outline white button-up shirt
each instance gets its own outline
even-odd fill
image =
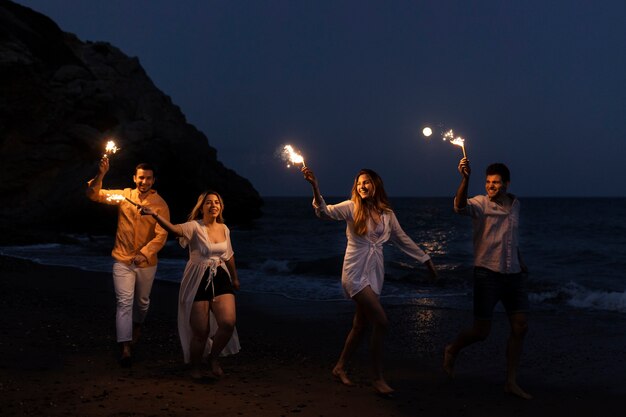
[[[518,234],[520,203],[514,196],[511,208],[507,209],[490,200],[487,195],[479,195],[467,200],[467,206],[458,210],[455,203],[455,211],[460,214],[470,216],[473,222],[474,265],[478,267],[483,267],[495,272],[510,274],[521,272],[518,249]]]
[[[390,239],[399,249],[422,264],[431,258],[402,230],[393,211],[385,211],[381,216],[381,222],[376,229],[372,223],[368,223],[368,232],[363,236],[358,235],[354,230],[354,203],[348,200],[335,205],[327,205],[322,199],[322,203],[319,207],[313,202],[316,214],[320,217],[324,217],[336,220],[345,220],[347,224],[346,232],[347,240],[347,246],[342,269],[342,286],[347,296],[352,297],[369,285],[376,294],[380,295],[384,280],[384,269],[383,244]]]

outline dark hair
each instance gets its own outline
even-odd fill
[[[486,172],[486,176],[493,175],[499,175],[504,183],[510,182],[510,172],[508,168],[505,164],[501,163],[493,163],[487,167]]]
[[[154,168],[151,164],[147,163],[139,163],[135,168],[135,175],[139,169],[145,170],[149,170],[153,172],[153,177],[156,177],[156,172]]]

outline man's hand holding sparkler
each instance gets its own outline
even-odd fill
[[[110,166],[108,157],[105,156],[101,158],[98,167],[98,171],[96,175],[93,179],[88,182],[88,187],[86,191],[88,197],[93,199],[97,196],[100,191],[104,177],[109,170]]]
[[[469,162],[469,160],[465,157],[463,157],[460,161],[458,166],[458,170],[461,175],[465,178],[469,179],[469,178],[471,174],[471,168]]]
[[[99,174],[103,177],[109,171],[110,165],[109,158],[107,157],[102,157],[99,163]]]
[[[469,180],[471,172],[469,161],[465,156],[460,161],[457,169],[462,176],[461,182],[458,188],[456,193],[454,202],[455,210],[459,210],[464,209],[467,205],[467,199],[469,183]]]

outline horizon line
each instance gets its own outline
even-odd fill
[[[558,199],[571,199],[592,198],[605,199],[616,198],[621,199],[626,198],[626,195],[617,196],[603,195],[594,196],[582,195],[561,196],[521,195],[513,194],[517,197],[524,198],[542,198],[547,199],[551,198]],[[454,198],[454,194],[449,195],[432,196],[414,195],[392,195],[388,196],[390,199],[395,198]],[[263,195],[259,194],[261,198],[313,198],[312,195]],[[334,198],[349,198],[348,196],[334,195],[329,194],[325,197]],[[483,194],[475,194],[478,195],[485,195]]]

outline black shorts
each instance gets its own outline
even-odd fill
[[[208,280],[210,273],[210,268],[207,269],[201,281],[193,301],[211,301],[217,296],[225,294],[234,294],[234,290],[228,274],[222,267],[218,267],[211,283],[207,285]]]
[[[519,313],[526,313],[529,309],[529,302],[526,287],[527,283],[525,275],[521,273],[507,274],[498,273],[482,267],[475,267],[474,274],[474,315],[477,320],[491,320],[493,315],[494,308],[498,302],[502,303],[508,315]]]

